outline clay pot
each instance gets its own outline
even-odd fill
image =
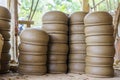
[[[1,60],[1,54],[3,46],[4,40],[1,34],[0,35],[0,62]]]
[[[12,56],[8,53],[1,53],[1,62],[6,63],[8,63],[10,61],[11,57]]]
[[[113,27],[112,25],[97,25],[99,26],[95,26],[87,27],[85,29],[85,35],[87,36],[100,35],[111,35],[112,37],[113,33],[113,30],[114,32]]]
[[[8,53],[10,51],[11,45],[9,41],[4,41],[3,48],[2,49],[2,53]]]
[[[49,44],[49,52],[48,50],[49,54],[60,54],[58,53],[63,54],[67,54],[68,52],[68,45],[66,44],[59,44],[55,43],[53,44]]]
[[[71,73],[84,74],[85,72],[85,63],[84,62],[80,62],[78,63],[69,63],[69,71],[67,71]]]
[[[35,52],[30,52],[20,51],[19,49],[19,53],[29,55],[44,55],[48,53]]]
[[[46,66],[44,65],[39,66],[35,66],[27,65],[19,64],[18,68],[18,72],[21,74],[30,75],[42,75],[46,73],[47,71]]]
[[[89,76],[102,78],[113,77],[114,73],[114,70],[112,66],[92,66],[94,65],[89,66],[87,65],[85,69],[86,74],[90,75]]]
[[[87,45],[113,45],[114,43],[114,37],[112,36],[104,36],[100,35],[102,36],[90,36],[86,37],[86,41]]]
[[[31,55],[25,54],[20,53],[19,58],[20,59],[18,59],[20,64],[31,65],[45,65],[46,64],[47,56],[48,55],[33,55],[35,54]]]
[[[55,54],[51,54],[53,55],[49,55],[48,58],[49,58],[48,62],[51,63],[66,63],[67,59],[67,55],[63,55],[59,54],[61,55]]]
[[[67,33],[68,29],[68,26],[64,24],[43,24],[43,30],[44,30],[48,33]]]
[[[5,30],[10,31],[10,23],[6,21],[2,20],[0,20],[0,30]]]
[[[28,28],[22,31],[20,36],[21,42],[30,44],[41,45],[47,45],[49,40],[49,38],[48,34],[44,31],[39,29],[33,28]]]
[[[11,15],[8,9],[4,7],[0,6],[0,20],[10,21],[11,17]]]
[[[66,14],[62,12],[58,11],[50,11],[48,12],[43,15],[42,20],[43,24],[44,24],[48,23],[46,24],[50,23],[57,24],[55,23],[59,24],[57,23],[67,24],[68,22],[68,18]]]
[[[85,62],[85,60],[86,54],[73,54],[75,53],[71,54],[70,52],[69,57],[69,62]]]
[[[79,33],[84,33],[84,25],[70,25],[69,32],[70,34]]]
[[[88,56],[92,56],[105,57],[113,57],[115,53],[115,51],[114,46],[87,46],[87,47],[86,51]]]
[[[108,58],[106,57],[99,57],[87,56],[86,59],[86,64],[97,65],[107,65],[112,66],[114,61],[114,59],[109,57]]]
[[[85,35],[83,34],[71,34],[69,38],[71,44],[72,43],[85,43]]]
[[[50,42],[53,43],[67,43],[68,42],[68,38],[67,34],[49,34],[50,38]]]
[[[48,52],[47,51],[47,46],[34,45],[30,44],[21,43],[20,45],[19,43],[19,49],[20,51],[31,52],[44,53]]]
[[[108,12],[102,11],[96,11],[98,12],[93,12],[86,15],[84,21],[85,25],[87,26],[91,25],[89,26],[94,25],[111,25],[112,23],[112,17]]]
[[[84,17],[86,16],[87,12],[76,12],[72,14],[71,13],[70,20],[70,24],[75,24],[84,23]]]
[[[0,73],[8,73],[10,68],[10,67],[9,63],[1,63],[1,66]]]
[[[48,68],[48,72],[51,73],[57,74],[58,73],[66,73],[67,71],[67,65],[65,64],[60,64],[53,63],[49,64]]]
[[[4,40],[9,41],[10,39],[10,35],[11,37],[10,32],[11,31],[1,30],[0,31],[0,32],[2,35],[4,39]]]

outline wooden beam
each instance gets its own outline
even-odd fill
[[[89,12],[89,0],[83,0],[83,11],[88,12]]]
[[[20,24],[26,24],[28,26],[26,27],[31,27],[31,24],[34,24],[34,21],[30,21],[20,20],[17,22]]]

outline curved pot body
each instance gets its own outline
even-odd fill
[[[4,40],[9,41],[10,39],[10,35],[11,37],[10,32],[11,31],[1,30],[0,29],[0,34],[2,34],[2,35],[4,39]]]
[[[6,63],[1,63],[1,66],[0,73],[8,73],[10,68],[10,66],[8,62]]]
[[[11,45],[9,41],[4,41],[3,47],[2,50],[3,53],[8,53],[10,51]]]
[[[1,53],[1,62],[4,63],[8,63],[11,59],[11,55],[8,53]]]
[[[10,31],[10,23],[6,21],[2,20],[0,20],[0,30],[5,30]]]

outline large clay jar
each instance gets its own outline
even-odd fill
[[[6,21],[2,20],[0,20],[0,30],[2,31],[3,30],[10,31],[10,23]]]
[[[0,30],[1,35],[2,34],[5,41],[9,41],[10,39],[10,31],[2,30]]]
[[[67,24],[68,22],[68,18],[66,14],[62,12],[58,11],[50,11],[46,13],[45,13],[42,18],[42,23],[47,24],[45,23],[49,24],[47,23],[52,24],[50,23],[57,24],[55,23],[60,24]]]
[[[11,46],[10,41],[4,41],[3,47],[2,50],[3,54],[4,52],[8,53],[10,50]]]

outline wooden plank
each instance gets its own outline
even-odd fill
[[[89,0],[83,0],[83,11],[88,12],[89,12]]]

